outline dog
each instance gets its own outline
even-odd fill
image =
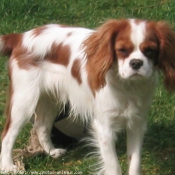
[[[163,72],[164,78],[164,83],[167,89],[171,91],[175,88],[175,34],[169,25],[165,22],[157,21],[159,22],[136,19],[123,19],[119,20],[111,19],[95,30],[56,24],[45,25],[20,34],[8,34],[0,37],[0,53],[10,57],[8,63],[8,70],[10,82],[9,95],[9,102],[7,108],[7,117],[5,126],[2,135],[1,160],[1,170],[6,172],[13,171],[17,171],[17,166],[13,164],[12,151],[15,140],[21,130],[31,118],[33,114],[37,115],[34,126],[38,135],[39,141],[46,153],[55,158],[62,156],[66,151],[63,149],[55,149],[50,139],[50,132],[57,113],[64,109],[64,105],[69,102],[71,109],[71,115],[78,116],[84,121],[90,120],[91,121],[94,144],[98,147],[99,156],[101,164],[101,169],[96,173],[108,175],[122,175],[122,171],[119,164],[115,147],[118,132],[122,129],[126,129],[127,139],[128,175],[140,175],[141,150],[144,135],[147,123],[146,117],[151,106],[157,80],[157,75],[159,71]]]

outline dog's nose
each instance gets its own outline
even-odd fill
[[[132,59],[129,64],[130,64],[131,67],[135,70],[141,69],[139,68],[143,65],[143,61],[139,59]]]

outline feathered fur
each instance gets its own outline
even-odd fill
[[[175,56],[174,52],[175,42],[175,35],[171,28],[164,22],[159,22],[130,19],[128,20],[110,20],[96,30],[64,26],[60,25],[48,25],[34,29],[21,34],[13,34],[5,35],[0,37],[0,53],[10,56],[8,65],[10,82],[10,95],[9,104],[7,110],[7,119],[2,136],[1,159],[0,169],[6,172],[13,171],[17,171],[17,167],[13,164],[12,151],[15,140],[21,130],[34,114],[36,117],[34,126],[37,132],[39,140],[46,153],[55,158],[62,156],[66,151],[62,149],[55,149],[50,139],[50,134],[53,123],[56,116],[68,101],[71,108],[71,114],[76,117],[79,116],[82,120],[91,121],[92,125],[91,130],[93,137],[89,142],[97,147],[100,167],[98,174],[118,175],[122,174],[115,147],[116,135],[121,129],[126,129],[127,137],[128,175],[140,175],[141,150],[144,133],[146,129],[146,116],[151,106],[154,90],[156,86],[157,72],[161,69],[165,78],[165,85],[168,90],[174,90],[175,86]]]

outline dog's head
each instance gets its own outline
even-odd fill
[[[128,79],[147,78],[151,77],[156,69],[159,69],[163,72],[165,85],[168,90],[175,90],[175,34],[169,25],[164,22],[159,22],[140,20],[132,19],[127,20],[111,20],[105,23],[92,34],[84,43],[86,49],[87,59],[87,68],[89,76],[89,81],[91,86],[94,90],[99,88],[105,85],[105,76],[107,71],[112,67],[116,69],[119,76],[123,79]]]

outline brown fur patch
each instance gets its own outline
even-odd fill
[[[7,133],[10,127],[11,121],[11,117],[9,116],[7,116],[5,125],[1,136],[1,140],[3,140]]]
[[[73,63],[71,71],[72,76],[77,80],[80,85],[82,82],[80,71],[81,67],[81,61],[78,59],[76,59]]]
[[[132,42],[131,42],[129,38],[125,39],[116,40],[115,48],[117,57],[119,59],[124,59],[130,55],[134,48],[134,46]]]
[[[3,140],[3,139],[6,135],[10,127],[11,121],[11,100],[12,92],[10,91],[12,91],[10,87],[9,88],[9,98],[7,103],[6,112],[5,111],[6,115],[6,118],[7,116],[6,121],[1,137],[1,140]]]
[[[31,55],[33,54],[32,53],[28,53],[26,49],[22,47],[19,47],[14,50],[13,54],[13,58],[15,58],[18,62],[19,67],[22,69],[29,69],[34,66],[34,67],[37,66],[44,60],[50,61],[50,62],[63,65],[63,66],[67,66],[69,62],[70,54],[70,47],[67,45],[63,46],[62,42],[60,45],[53,43],[51,49],[42,59],[38,56]]]
[[[123,57],[123,59],[127,57],[132,52],[134,48],[134,46],[130,39],[131,28],[130,25],[126,25],[125,23],[125,27],[122,30],[118,31],[117,35],[116,36],[115,45],[115,49],[117,57],[117,59],[122,59]]]
[[[51,62],[53,63],[60,64],[64,66],[67,66],[69,63],[70,55],[71,53],[69,45],[63,45],[63,43],[58,44],[60,45],[54,43],[53,42],[52,47],[50,51],[45,57],[46,60]]]
[[[27,53],[27,50],[26,49],[22,47],[19,47],[15,49],[13,53],[12,58],[16,59],[18,63],[18,65],[21,69],[25,69],[27,70],[34,66],[37,66],[39,63],[40,58],[35,56],[34,58],[32,55],[31,53],[31,55]]]
[[[158,61],[158,46],[157,42],[151,41],[146,41],[142,43],[141,42],[140,48],[141,52],[149,59],[151,59],[153,61],[154,65],[157,65]]]
[[[151,59],[154,63],[156,65],[158,64],[158,60],[159,44],[159,40],[155,33],[155,31],[152,27],[151,23],[147,22],[146,29],[146,34],[145,39],[143,43],[141,43],[140,48],[141,52],[149,59]]]
[[[11,118],[11,110],[12,106],[11,102],[12,104],[13,89],[11,75],[12,74],[10,66],[10,60],[8,66],[8,71],[10,82],[9,90],[8,95],[7,101],[5,114],[6,116],[6,122],[1,136],[1,140],[3,140],[7,133],[10,127],[11,121],[12,123]]]
[[[36,66],[38,58],[32,58],[30,57],[32,56],[27,54],[27,48],[26,50],[23,46],[22,48],[22,39],[23,35],[21,34],[8,34],[10,35],[5,35],[1,37],[4,42],[4,46],[2,52],[6,55],[10,55],[11,57],[11,59],[16,59],[18,63],[18,66],[23,69],[28,69],[32,66]]]
[[[47,26],[43,26],[33,29],[33,36],[36,37],[42,33],[46,28],[47,30]]]
[[[21,46],[22,38],[22,34],[7,34],[9,35],[5,35],[0,38],[4,41],[4,45],[3,48],[2,53],[6,55],[11,55],[14,49],[15,48],[19,46],[20,44]]]
[[[131,28],[129,24],[125,24],[124,28],[117,33],[115,43],[115,48],[117,59],[124,59],[129,56],[132,51],[133,51],[134,47],[134,46],[130,39]]]

